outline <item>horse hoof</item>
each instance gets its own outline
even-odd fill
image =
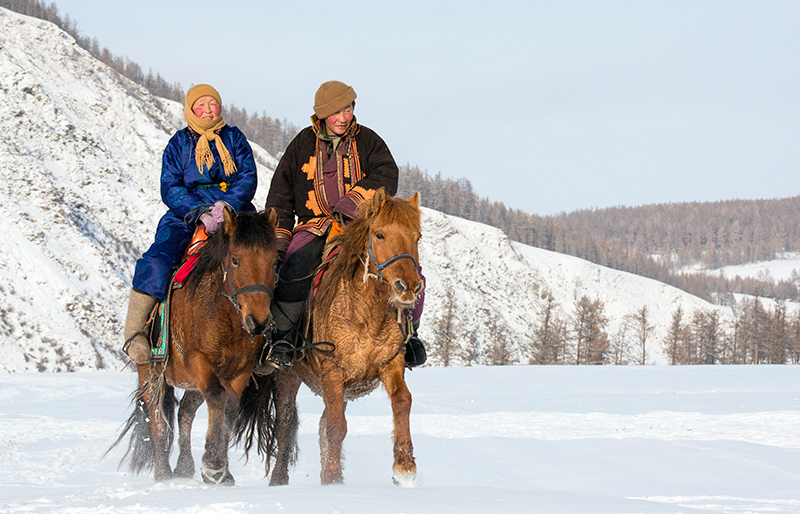
[[[194,460],[190,454],[187,458],[186,453],[181,453],[178,459],[173,473],[175,477],[184,478],[192,478],[195,473],[195,464]]]
[[[343,484],[344,482],[342,472],[334,473],[323,474],[321,477],[321,485],[330,485]]]
[[[394,484],[400,487],[419,487],[419,482],[416,473],[410,473],[394,472],[392,479]]]
[[[235,485],[235,480],[234,478],[227,468],[216,470],[212,470],[204,466],[203,466],[201,474],[205,483],[213,485],[222,485],[231,486]]]
[[[165,470],[156,470],[154,474],[155,481],[160,482],[170,480],[173,478],[173,472],[168,468]]]
[[[178,478],[191,478],[195,475],[195,470],[193,466],[191,467],[185,467],[176,466],[176,468],[174,471],[174,476]]]

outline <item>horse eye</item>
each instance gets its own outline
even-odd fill
[[[377,239],[382,240],[384,239],[384,235],[380,232],[377,232],[375,235]]]
[[[231,257],[231,264],[234,266],[239,266],[239,262],[237,258],[233,257]]]

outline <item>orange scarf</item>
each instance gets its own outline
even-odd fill
[[[216,147],[222,162],[226,177],[228,177],[237,171],[237,167],[224,143],[217,133],[221,129],[227,124],[221,115],[212,120],[202,120],[193,114],[192,107],[197,99],[204,96],[213,96],[218,103],[222,105],[219,95],[213,87],[205,84],[193,86],[187,93],[184,114],[185,119],[192,130],[200,135],[195,152],[196,163],[200,173],[203,174],[204,166],[210,170],[215,161],[209,143],[216,140]]]

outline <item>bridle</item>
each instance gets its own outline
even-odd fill
[[[237,311],[242,311],[238,299],[238,295],[254,292],[262,292],[267,294],[272,301],[274,294],[274,289],[262,284],[253,284],[237,289],[234,287],[229,269],[233,257],[229,257],[224,269],[224,275],[223,280],[227,282],[231,291],[230,295],[224,292],[221,293],[232,302]]]
[[[410,259],[414,264],[415,269],[418,270],[419,268],[417,261],[411,254],[400,254],[395,256],[380,264],[379,264],[372,251],[372,234],[370,231],[367,254],[371,261],[376,266],[377,272],[376,274],[368,274],[368,267],[366,261],[364,261],[365,267],[365,275],[364,273],[365,282],[367,277],[371,276],[380,282],[387,284],[389,284],[382,276],[382,271],[391,264],[401,259],[406,258]]]

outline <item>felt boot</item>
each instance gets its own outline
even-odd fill
[[[129,356],[131,360],[137,364],[145,364],[150,361],[151,353],[151,347],[147,336],[144,332],[144,328],[156,303],[157,299],[150,295],[139,292],[134,289],[131,289],[127,315],[124,330],[124,337],[125,343],[122,350]]]

